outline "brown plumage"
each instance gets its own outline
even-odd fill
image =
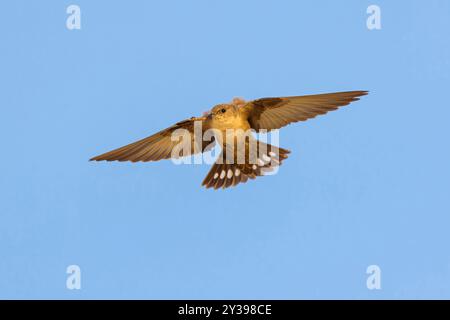
[[[241,151],[235,150],[233,155],[227,159],[226,155],[234,150],[231,145],[236,146],[237,140],[241,138],[242,133],[235,133],[232,140],[219,139],[208,141],[201,139],[207,130],[213,129],[224,134],[227,130],[232,129],[239,131],[253,130],[257,131],[278,129],[294,122],[304,121],[337,109],[350,103],[359,100],[360,96],[366,95],[368,91],[351,91],[325,94],[286,97],[264,98],[246,102],[241,99],[235,99],[229,104],[220,104],[211,109],[209,113],[201,117],[195,117],[179,122],[172,126],[146,138],[95,157],[89,160],[98,161],[125,161],[138,162],[157,161],[162,159],[177,158],[187,156],[204,151],[216,141],[222,148],[222,152],[204,180],[203,185],[208,188],[227,188],[257,177],[279,165],[287,158],[288,150],[269,145],[258,143],[256,155],[249,151],[249,143],[257,141],[251,136],[244,136],[245,144],[245,149]],[[189,135],[190,148],[180,150],[176,153],[172,153],[179,142],[171,137],[178,132],[184,132]],[[195,122],[201,124],[200,139],[195,139]],[[245,154],[243,163],[238,161],[239,152]]]

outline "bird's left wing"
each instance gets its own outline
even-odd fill
[[[312,95],[286,97],[266,98],[250,101],[239,110],[247,119],[251,127],[256,130],[266,129],[268,130],[280,128],[290,123],[309,119],[336,109],[341,106],[345,106],[354,101],[359,100],[358,97],[365,95],[369,92],[366,91],[351,91],[347,92],[342,92]]]
[[[205,117],[193,118],[179,122],[174,125],[148,137],[117,149],[108,152],[92,158],[91,161],[127,161],[138,162],[157,161],[162,159],[177,158],[191,155],[199,152],[203,152],[209,143],[202,140],[206,124]],[[174,154],[171,153],[175,146],[180,145],[182,138],[185,142],[190,138],[190,148],[181,148]],[[202,131],[200,137],[195,137],[194,127],[196,121],[200,121]],[[176,133],[179,138],[172,138]],[[183,132],[188,136],[182,136]],[[177,132],[178,129],[184,129]]]

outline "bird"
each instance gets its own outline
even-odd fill
[[[89,161],[120,161],[143,162],[156,161],[164,159],[177,159],[208,151],[216,145],[220,145],[220,153],[202,183],[203,187],[215,189],[223,189],[240,184],[267,174],[280,166],[289,154],[289,150],[260,141],[248,132],[259,133],[279,129],[295,122],[304,121],[337,109],[358,100],[369,92],[361,90],[296,96],[260,98],[255,100],[246,101],[240,98],[235,98],[230,102],[216,105],[209,111],[200,116],[186,119],[143,139],[94,157]],[[180,130],[189,134],[187,148],[180,148],[179,140],[173,138],[174,134]],[[200,126],[201,138],[209,129],[217,133],[210,139],[195,139],[196,123]],[[235,148],[240,140],[242,148]],[[179,150],[174,154],[177,145]]]

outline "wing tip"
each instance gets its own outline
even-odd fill
[[[359,92],[361,96],[363,96],[368,95],[370,91],[368,90],[360,90]]]
[[[106,158],[101,155],[93,157],[88,160],[90,162],[94,161],[98,162],[103,161],[114,161],[118,159],[110,159]]]
[[[353,93],[355,97],[358,97],[368,95],[370,91],[368,90],[359,90],[358,91],[354,91],[350,92]]]
[[[345,92],[345,93],[350,95],[348,97],[347,95],[348,102],[347,104],[352,102],[359,101],[361,97],[369,94],[369,91],[367,90],[359,90],[357,91],[353,91]],[[344,105],[346,105],[345,103]]]

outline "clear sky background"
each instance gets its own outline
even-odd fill
[[[76,1],[4,1],[0,16],[0,137],[1,141],[0,216],[0,298],[177,298],[181,299],[234,298],[294,299],[307,298],[450,298],[450,153],[449,149],[450,1],[259,1]],[[224,191],[207,190],[199,186],[210,168],[206,165],[176,166],[170,161],[140,164],[87,162],[90,157],[152,134],[180,120],[200,114],[214,105],[239,96],[248,99],[341,91],[370,89],[370,94],[351,106],[313,120],[288,126],[280,132],[280,145],[293,151],[276,176],[263,177]],[[82,290],[66,289],[67,265],[79,264],[82,274]],[[366,8],[372,3],[381,7],[382,30],[367,30]],[[66,29],[66,7],[74,3],[81,7],[81,30]],[[381,268],[381,290],[366,289],[366,267],[375,264]]]

